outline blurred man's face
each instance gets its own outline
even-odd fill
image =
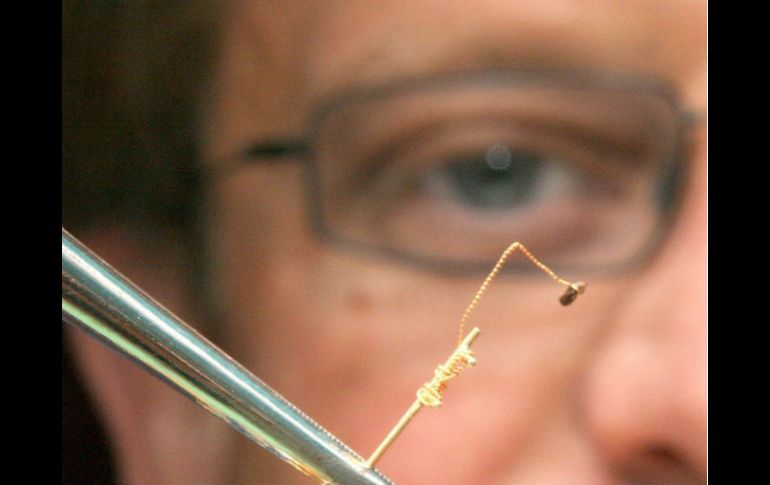
[[[705,415],[705,137],[702,127],[691,132],[693,143],[691,171],[675,224],[657,254],[640,269],[613,277],[564,276],[589,281],[589,291],[568,309],[557,304],[562,289],[543,276],[498,279],[472,320],[484,333],[474,346],[479,364],[451,383],[440,410],[423,410],[376,466],[399,484],[526,484],[705,483]],[[343,88],[468,69],[511,68],[592,69],[653,76],[673,85],[684,104],[702,111],[705,106],[705,1],[654,1],[498,0],[471,2],[394,0],[373,2],[237,3],[227,14],[221,56],[211,88],[206,144],[208,164],[218,171],[251,141],[301,136],[316,101]],[[220,344],[246,366],[362,455],[368,456],[414,399],[414,392],[453,350],[457,321],[484,277],[446,277],[320,243],[306,221],[300,163],[247,165],[245,161],[211,183],[208,222],[216,293],[225,314]],[[244,439],[223,457],[232,483],[309,483],[313,482]]]

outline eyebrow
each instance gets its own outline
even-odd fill
[[[460,41],[452,49],[435,49],[424,46],[408,58],[401,57],[395,52],[380,44],[371,49],[357,61],[347,66],[342,79],[335,83],[330,91],[342,91],[361,84],[384,84],[410,78],[422,78],[464,70],[506,68],[504,67],[555,66],[568,67],[564,59],[559,59],[559,49],[551,43],[540,50],[534,51],[511,45],[503,45],[491,39],[475,39],[471,41]]]
[[[370,47],[363,46],[348,63],[342,63],[333,71],[318,98],[360,84],[379,84],[406,78],[416,78],[469,69],[504,68],[598,69],[637,73],[673,81],[682,60],[668,54],[675,53],[679,37],[676,31],[667,36],[658,31],[659,20],[670,17],[666,11],[654,18],[648,15],[642,15],[636,10],[640,5],[620,3],[607,15],[588,17],[572,14],[555,22],[546,16],[547,12],[541,9],[519,17],[511,15],[510,23],[497,22],[493,28],[485,28],[484,17],[475,17],[468,20],[469,27],[455,31],[451,25],[435,37],[423,37],[416,23],[402,31],[392,32],[382,29]],[[426,24],[428,28],[436,28],[435,24]]]

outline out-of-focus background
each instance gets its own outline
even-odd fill
[[[210,51],[214,16],[209,12],[218,2],[137,0],[130,2],[112,0],[62,1],[62,225],[76,235],[106,221],[127,223],[138,222],[146,229],[167,231],[183,238],[195,214],[195,208],[186,202],[196,187],[196,95],[199,91]],[[68,334],[65,330],[62,336],[62,484],[113,484],[110,446],[68,348]]]

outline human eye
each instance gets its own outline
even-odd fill
[[[413,201],[419,203],[443,204],[446,211],[453,210],[458,217],[461,213],[481,224],[486,219],[498,222],[560,203],[565,203],[590,188],[590,177],[568,162],[544,151],[500,143],[480,145],[476,148],[442,156],[432,161],[425,167],[411,174],[404,174],[406,178],[415,178],[403,185],[413,189],[413,193],[402,195],[425,199]]]
[[[618,254],[639,242],[652,231],[656,215],[651,212],[650,190],[668,139],[655,133],[660,118],[616,102],[595,104],[590,96],[551,104],[547,101],[485,95],[460,99],[445,97],[433,105],[418,103],[393,107],[395,114],[381,108],[367,113],[361,124],[366,128],[334,144],[336,159],[325,164],[337,167],[326,181],[328,210],[340,227],[346,226],[358,237],[378,245],[398,249],[413,248],[416,253],[442,252],[456,259],[484,259],[512,240],[526,241],[554,260],[561,253],[566,259],[607,250],[612,245],[620,247]],[[358,127],[356,120],[348,119],[345,128]],[[339,147],[350,148],[343,156],[338,153]],[[381,116],[372,119],[370,112],[378,112]]]
[[[634,167],[628,165],[629,153],[621,154],[623,148],[597,135],[587,144],[584,135],[568,130],[555,130],[536,124],[511,126],[494,122],[451,123],[431,130],[421,130],[422,134],[386,157],[375,157],[376,163],[364,173],[361,191],[366,196],[361,201],[380,226],[391,229],[395,235],[407,227],[453,237],[472,237],[481,235],[502,240],[521,235],[530,241],[547,243],[554,230],[570,232],[577,239],[591,236],[591,218],[579,212],[602,210],[626,196],[634,188]]]
[[[528,205],[537,204],[559,193],[570,189],[569,185],[578,183],[574,176],[563,164],[543,153],[511,147],[498,143],[485,148],[481,146],[478,150],[451,155],[434,168],[429,169],[423,176],[422,187],[436,196],[444,198],[471,211],[484,212],[497,212],[517,210],[525,210]]]

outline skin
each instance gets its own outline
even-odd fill
[[[252,140],[299,135],[316,100],[343,87],[453,69],[511,66],[595,68],[653,75],[674,85],[684,103],[698,111],[705,110],[705,3],[700,1],[580,1],[576,0],[455,2],[390,0],[375,2],[236,2],[225,10],[223,38],[205,109],[205,163],[216,176],[209,182],[207,212],[212,293],[222,315],[216,325],[200,320],[199,306],[186,290],[186,264],[171,247],[159,246],[123,227],[105,228],[84,235],[84,241],[267,382],[362,455],[369,455],[411,402],[416,389],[453,350],[457,321],[482,280],[478,278],[448,278],[334,249],[320,243],[306,224],[299,164],[270,164],[242,167],[232,155]],[[495,281],[472,321],[484,330],[474,347],[480,363],[451,383],[440,410],[423,410],[377,466],[397,483],[571,484],[706,483],[706,163],[705,128],[692,131],[691,169],[683,203],[672,230],[654,257],[636,272],[589,281],[589,291],[567,310],[556,303],[563,289],[541,275]],[[250,483],[314,483],[131,365],[83,336],[75,335],[78,356],[115,443],[122,480],[129,484]]]

